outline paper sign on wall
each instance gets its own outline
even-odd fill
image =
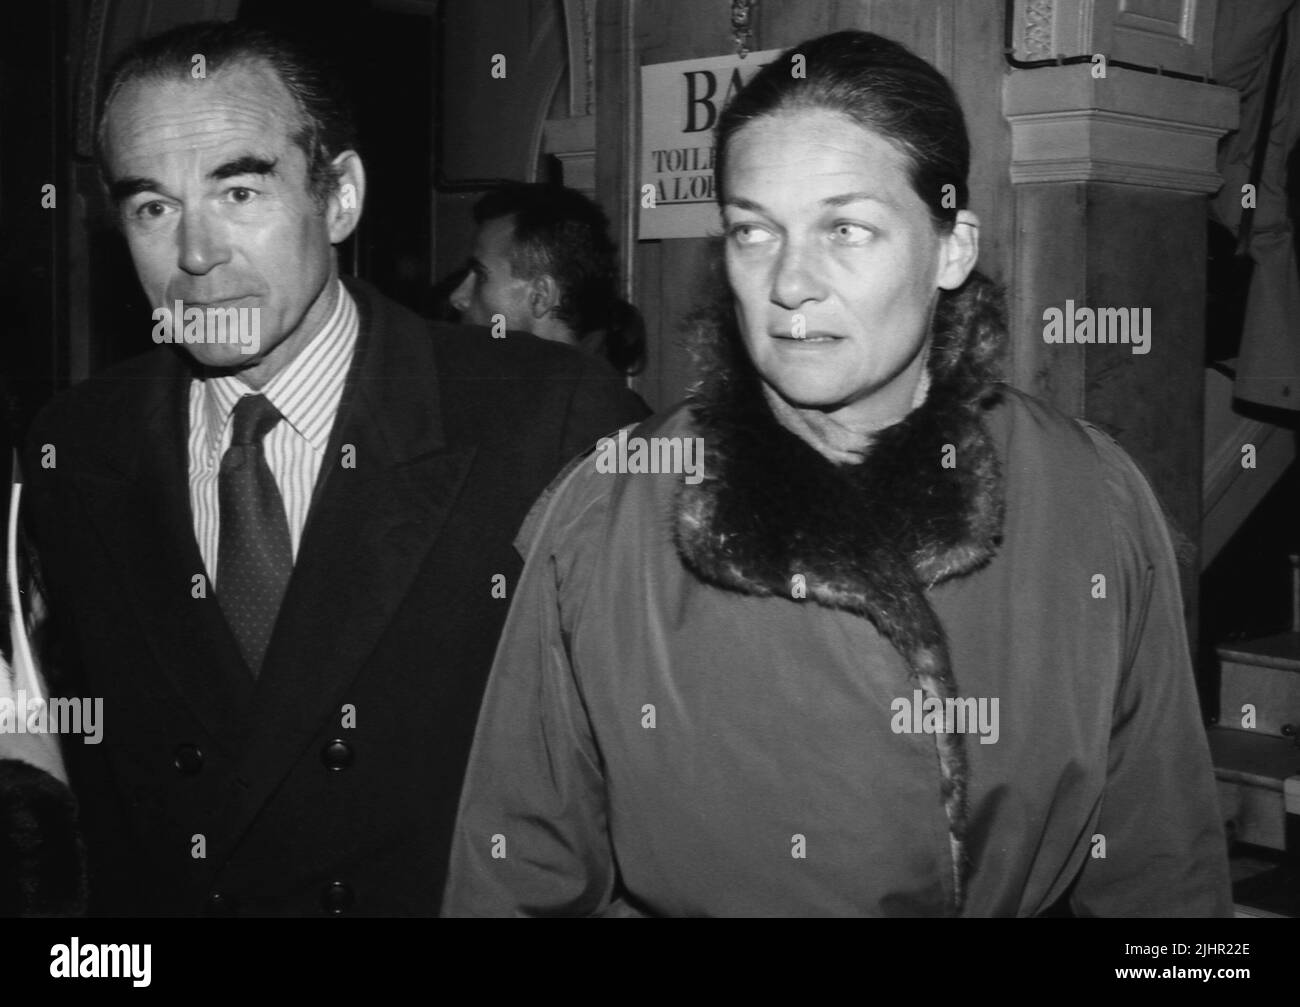
[[[640,169],[637,188],[640,204],[638,239],[703,237],[721,230],[715,199],[713,167],[713,129],[724,104],[765,65],[781,54],[782,49],[750,53],[744,60],[735,55],[643,66],[641,71],[642,119]]]

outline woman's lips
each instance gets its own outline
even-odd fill
[[[823,344],[837,342],[845,338],[835,333],[814,330],[808,332],[802,336],[797,336],[790,332],[774,332],[770,334],[772,338],[792,343],[807,344]]]

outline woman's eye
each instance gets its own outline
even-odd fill
[[[853,245],[865,244],[872,239],[874,231],[864,225],[850,222],[839,222],[832,227],[832,235],[836,241],[842,244]]]
[[[763,243],[771,239],[772,235],[767,229],[751,223],[740,223],[731,226],[728,230],[728,236],[739,245],[753,245]]]

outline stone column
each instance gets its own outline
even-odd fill
[[[1003,85],[1003,112],[1011,127],[1011,176],[1016,217],[1015,260],[1010,284],[1013,339],[1009,376],[1014,384],[1044,397],[1068,413],[1085,417],[1115,436],[1145,470],[1166,509],[1177,544],[1188,620],[1195,646],[1202,459],[1207,196],[1222,184],[1216,169],[1217,141],[1237,122],[1238,92],[1208,83],[1111,66],[1099,41],[1123,52],[1122,62],[1141,63],[1147,38],[1152,63],[1208,72],[1211,25],[1196,20],[1196,1],[1096,3],[1039,1],[1017,5],[1021,59],[1086,56],[1089,62],[1009,70]],[[1045,313],[1054,308],[1080,317],[1080,309],[1138,309],[1132,320],[1150,319],[1146,344],[1047,342]]]

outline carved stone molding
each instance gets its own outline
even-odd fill
[[[1023,14],[1023,26],[1021,50],[1024,58],[1033,60],[1053,58],[1058,51],[1055,47],[1053,33],[1055,0],[1030,0],[1021,6]]]
[[[1015,57],[1024,60],[1040,60],[1091,54],[1093,50],[1092,29],[1093,0],[1020,0],[1013,7],[1013,46]]]
[[[1238,123],[1238,93],[1232,89],[1111,67],[1104,78],[1093,78],[1090,64],[1014,71],[1003,80],[1003,111],[1012,128],[1011,176],[1013,183],[1099,181],[1200,193],[1216,191],[1223,182],[1215,164],[1218,139]]]
[[[1019,0],[1012,7],[1013,55],[1020,60],[1031,61],[1105,54],[1108,59],[1198,76],[1210,76],[1216,3],[1212,0]]]
[[[564,17],[569,69],[569,116],[588,116],[594,113],[594,34],[595,0],[563,0]]]
[[[551,116],[542,125],[541,150],[558,158],[562,165],[565,184],[590,196],[595,196],[595,0],[562,0],[568,88],[565,94],[557,95],[551,106]]]

